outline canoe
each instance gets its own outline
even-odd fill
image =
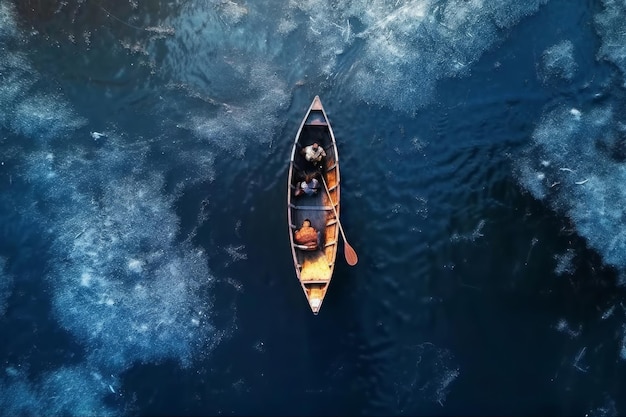
[[[338,154],[334,134],[319,96],[315,96],[299,127],[293,146],[289,167],[287,200],[288,212],[289,236],[294,265],[297,277],[312,311],[316,315],[318,314],[332,278],[336,260],[340,233],[338,221],[340,194],[340,179]],[[307,218],[319,234],[317,249],[311,250],[295,242],[294,235]],[[319,172],[318,180],[320,188],[314,195],[295,195],[295,190],[299,187],[304,175],[313,172]],[[323,147],[326,156],[319,165],[306,160],[302,149],[314,143]],[[324,182],[328,188],[328,194],[325,189]]]

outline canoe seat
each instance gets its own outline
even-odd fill
[[[292,203],[290,203],[289,207],[298,210],[319,210],[323,211],[328,210],[332,210],[332,206],[297,206]]]
[[[298,249],[306,251],[313,251],[317,250],[317,244],[309,245],[304,245],[294,244],[294,248],[295,247]]]
[[[331,226],[337,223],[337,219],[336,218],[329,220],[326,224],[326,226]]]

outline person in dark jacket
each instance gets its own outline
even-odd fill
[[[304,181],[300,182],[297,186],[293,195],[298,196],[304,194],[309,196],[313,195],[317,193],[320,187],[319,180],[316,179],[317,173],[311,174],[306,174]]]

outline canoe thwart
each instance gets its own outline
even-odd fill
[[[321,120],[313,120],[305,124],[307,125],[310,126],[325,126],[329,125],[325,122]]]
[[[293,246],[298,249],[306,251],[313,251],[317,250],[317,245],[315,246],[308,246],[304,245],[294,244]]]
[[[319,284],[327,284],[331,281],[329,280],[323,279],[325,280],[301,280],[301,281],[304,285]]]
[[[334,208],[330,206],[297,206],[292,203],[291,202],[290,207],[297,210],[319,210],[324,211],[331,210]]]

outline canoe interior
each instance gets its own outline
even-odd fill
[[[310,306],[314,313],[318,313],[327,290],[334,270],[338,244],[339,232],[337,220],[331,206],[334,202],[337,213],[339,215],[339,170],[337,152],[333,133],[322,110],[312,109],[305,119],[295,144],[290,172],[289,195],[289,216],[291,232],[292,251],[297,274]],[[321,171],[328,186],[332,202],[329,199],[320,180],[321,189],[314,195],[310,196],[306,195],[294,196],[293,192],[301,181],[306,173],[315,172],[318,168],[303,157],[299,151],[315,142],[324,147],[326,154]],[[316,251],[305,251],[293,246],[293,232],[300,227],[305,219],[310,219],[312,227],[321,232],[321,248]]]

